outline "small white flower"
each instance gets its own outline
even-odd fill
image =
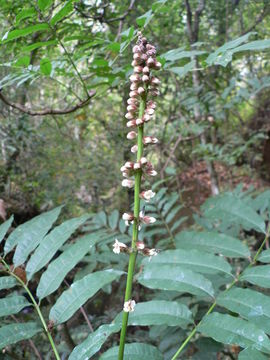
[[[156,219],[154,217],[148,216],[141,216],[140,214],[140,220],[145,224],[151,224],[156,222]]]
[[[135,183],[134,180],[126,179],[125,178],[122,182],[122,186],[125,187],[131,188],[133,187]]]
[[[113,245],[113,252],[116,254],[120,254],[121,250],[121,248],[126,248],[127,246],[123,243],[119,242],[116,238],[115,241],[115,243]]]
[[[149,255],[150,257],[155,256],[159,253],[158,252],[157,250],[153,248],[154,249],[150,249],[149,251]]]
[[[137,144],[131,147],[131,151],[132,153],[136,153],[138,150],[138,145]]]
[[[122,219],[126,221],[130,221],[134,219],[134,216],[132,214],[128,213],[123,213],[122,218]]]
[[[149,202],[151,199],[152,198],[155,196],[155,192],[151,191],[153,190],[147,190],[149,191],[144,191],[141,193],[141,197],[147,202]]]
[[[133,312],[136,304],[137,303],[133,300],[129,300],[124,303],[123,311],[126,312]]]

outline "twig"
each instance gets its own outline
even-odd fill
[[[56,115],[62,115],[72,113],[88,104],[90,100],[96,93],[94,90],[88,93],[88,97],[84,100],[81,101],[75,105],[71,107],[64,109],[45,109],[37,111],[24,106],[24,105],[17,103],[13,102],[3,95],[3,94],[0,88],[0,100],[1,100],[7,105],[22,112],[32,116]]]

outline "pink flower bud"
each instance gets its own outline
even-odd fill
[[[140,47],[138,45],[134,45],[136,46],[133,46],[132,51],[133,53],[140,52]]]
[[[133,187],[135,183],[134,180],[126,179],[125,178],[122,182],[122,186],[125,187],[131,188]]]
[[[142,73],[143,69],[143,67],[141,66],[135,66],[134,69],[134,73],[138,73],[138,74]]]
[[[125,172],[127,169],[124,164],[120,169],[121,172]]]
[[[141,192],[140,197],[144,199],[147,202],[149,202],[151,199],[152,198],[155,196],[155,192],[151,191],[153,190],[147,190],[149,191],[145,191]]]
[[[125,118],[129,120],[133,119],[133,117],[134,117],[132,113],[129,112],[125,114]]]
[[[151,95],[155,97],[159,95],[160,95],[160,93],[158,89],[155,89],[151,90]]]
[[[142,77],[142,81],[147,83],[149,81],[149,77],[147,75],[143,75]]]
[[[143,73],[147,75],[148,75],[150,71],[149,67],[145,66],[143,69]]]
[[[138,88],[139,83],[131,83],[130,88],[131,91],[137,90]]]
[[[135,164],[134,162],[134,170],[140,169],[141,167],[141,163],[140,162],[136,162]]]
[[[138,91],[136,90],[132,91],[129,93],[129,95],[132,99],[133,98],[137,97],[138,95]]]
[[[137,144],[131,147],[131,151],[132,153],[136,153],[138,150],[138,145]]]
[[[146,61],[147,59],[147,55],[145,54],[141,54],[141,60]]]
[[[140,162],[143,166],[144,165],[148,163],[148,161],[146,157],[142,157],[140,160]]]
[[[142,54],[139,52],[137,52],[133,54],[133,60],[138,61],[140,61],[142,57]]]
[[[128,121],[126,125],[128,128],[133,127],[137,126],[136,125],[136,120],[132,120]]]
[[[151,108],[147,108],[146,111],[147,114],[152,115],[154,114],[155,110]]]
[[[151,224],[157,221],[156,220],[154,217],[148,216],[143,216],[141,217],[140,218],[141,222],[143,222],[145,224]]]
[[[136,138],[137,137],[137,133],[134,131],[132,131],[127,134],[127,139],[132,140]]]
[[[154,170],[147,170],[146,173],[150,176],[156,176],[157,174],[158,173]]]
[[[145,93],[145,89],[143,87],[139,87],[138,90],[138,94],[141,95]]]
[[[151,120],[151,116],[148,114],[144,114],[143,117],[144,122],[147,122]]]
[[[160,85],[161,82],[160,81],[157,77],[152,77],[151,80],[151,85],[157,86]]]
[[[143,138],[143,142],[145,145],[150,144],[154,144],[158,142],[158,139],[154,137],[150,136],[146,136]]]
[[[130,79],[131,82],[140,82],[141,80],[140,76],[138,74],[134,74],[132,75],[131,75],[129,79]]]
[[[140,62],[136,60],[133,60],[131,64],[133,67],[134,67],[140,64]]]
[[[145,122],[141,119],[139,118],[135,120],[137,126],[141,125]]]
[[[127,108],[128,112],[133,112],[137,111],[137,107],[134,105],[128,105]]]
[[[159,62],[155,62],[155,65],[154,66],[155,70],[160,70],[161,68],[161,63]]]
[[[130,161],[126,162],[124,165],[127,169],[132,169],[134,167],[134,163]]]
[[[120,242],[116,239],[115,238],[115,243],[113,245],[113,252],[117,254],[120,254],[120,252],[126,252],[127,248],[127,245],[123,244],[125,243]]]
[[[137,243],[136,241],[136,246],[138,250],[143,250],[145,248],[145,244],[143,242],[139,241]]]
[[[134,215],[130,213],[125,213],[122,215],[122,219],[126,221],[132,221],[134,219]]]
[[[155,109],[156,107],[156,103],[153,101],[151,100],[147,102],[147,108],[150,108]]]
[[[127,101],[128,104],[130,105],[134,105],[138,104],[138,100],[135,98],[129,98]]]
[[[153,67],[155,63],[155,62],[154,58],[150,57],[147,59],[147,66],[149,67]]]

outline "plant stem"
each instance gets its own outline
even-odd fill
[[[131,251],[129,259],[128,272],[126,285],[125,298],[125,302],[130,300],[132,295],[132,285],[135,266],[137,253],[136,243],[138,239],[138,223],[140,208],[140,192],[142,172],[140,168],[135,174],[134,199],[134,212],[133,233],[132,240]],[[129,313],[123,311],[122,326],[120,338],[119,352],[118,356],[118,360],[123,360],[125,343],[127,328]],[[143,152],[143,133],[144,129],[142,125],[138,127],[137,146],[138,144],[137,158],[137,162],[141,159]],[[146,105],[146,95],[140,100],[139,114],[139,118],[142,118]]]
[[[207,311],[207,312],[200,321],[193,329],[189,336],[186,339],[181,345],[175,354],[171,359],[172,360],[176,360],[178,356],[196,333],[199,326],[203,320],[204,316],[208,315],[213,311],[217,304],[216,300]],[[264,239],[260,247],[256,253],[252,261],[247,267],[248,268],[252,267],[256,262],[258,257],[262,251],[264,246],[270,235],[270,225],[269,225]],[[229,290],[240,280],[242,273],[243,275],[243,270],[226,289],[223,293],[225,293]]]
[[[6,272],[15,278],[20,284],[22,286],[29,296],[38,314],[43,327],[50,343],[53,351],[57,360],[61,360],[61,359],[57,350],[53,339],[47,326],[46,322],[36,301],[34,297],[26,284],[13,272],[11,270],[9,266],[4,260],[5,259],[1,259],[1,261],[5,267],[6,268]]]

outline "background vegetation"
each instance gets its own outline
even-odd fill
[[[1,187],[0,216],[4,223],[14,213],[13,228],[18,227],[0,244],[11,273],[17,266],[20,280],[27,275],[30,290],[37,300],[43,299],[40,306],[47,323],[54,304],[70,285],[87,275],[111,269],[125,271],[128,259],[122,254],[117,256],[110,251],[115,237],[124,242],[130,242],[128,232],[120,218],[123,212],[132,206],[132,194],[122,190],[120,166],[131,157],[124,117],[129,89],[128,78],[131,72],[131,46],[135,41],[138,28],[157,46],[158,55],[163,67],[159,74],[162,83],[156,118],[148,127],[149,133],[159,139],[157,146],[148,150],[148,155],[158,171],[157,182],[153,185],[157,195],[146,209],[158,218],[156,225],[144,228],[139,235],[151,246],[162,249],[162,253],[150,262],[140,259],[134,289],[136,302],[164,301],[150,320],[134,320],[134,326],[130,327],[128,342],[154,344],[165,359],[171,359],[181,344],[213,303],[217,305],[181,353],[182,359],[265,359],[270,350],[269,333],[269,265],[261,265],[269,262],[267,230],[270,208],[269,184],[270,172],[269,74],[270,23],[270,1],[225,0],[94,1],[16,1],[0,1],[1,40],[0,53],[0,136],[1,146],[0,165]],[[89,296],[68,318],[53,327],[52,333],[62,358],[68,358],[73,349],[103,324],[108,324],[121,312],[125,282],[124,276],[114,274],[118,281],[108,284]],[[2,285],[1,298],[8,303],[10,296],[25,297],[11,313],[4,312],[0,322],[3,327],[19,322],[29,323],[29,338],[40,330],[34,325],[39,322],[25,288]],[[0,341],[4,359],[54,358],[43,332],[18,344],[1,342],[8,335],[0,329]],[[59,220],[57,210],[52,218],[45,217],[46,227],[22,225],[27,250],[22,255],[19,244],[18,226],[38,215],[64,204]],[[73,359],[98,358],[110,348],[119,344],[118,328],[116,324],[107,342],[83,357],[75,353]],[[49,292],[42,293],[42,280],[60,264],[64,258],[63,273]],[[162,323],[157,321],[164,308],[170,309],[174,319],[179,304],[185,307],[184,321],[180,315],[176,324],[169,316]],[[202,281],[188,288],[174,281],[181,269],[194,281]],[[64,225],[65,236],[60,241],[59,234],[45,237],[55,221]],[[170,289],[166,286],[171,269],[155,262],[171,263],[175,257],[175,272]],[[155,266],[162,269],[155,288],[147,281],[155,271]],[[55,251],[41,261],[46,251],[40,247],[48,242],[55,245]],[[234,281],[240,284],[233,293],[223,291]],[[239,305],[239,299],[249,299],[252,309]],[[34,256],[43,264],[31,269],[30,262]],[[228,332],[230,328],[240,329],[233,337]],[[255,255],[261,244],[266,253]],[[6,224],[1,234],[3,238],[11,223]],[[78,255],[71,256],[77,243]],[[66,219],[77,218],[65,224]],[[48,268],[42,268],[52,260]],[[213,324],[222,326],[216,330]]]

